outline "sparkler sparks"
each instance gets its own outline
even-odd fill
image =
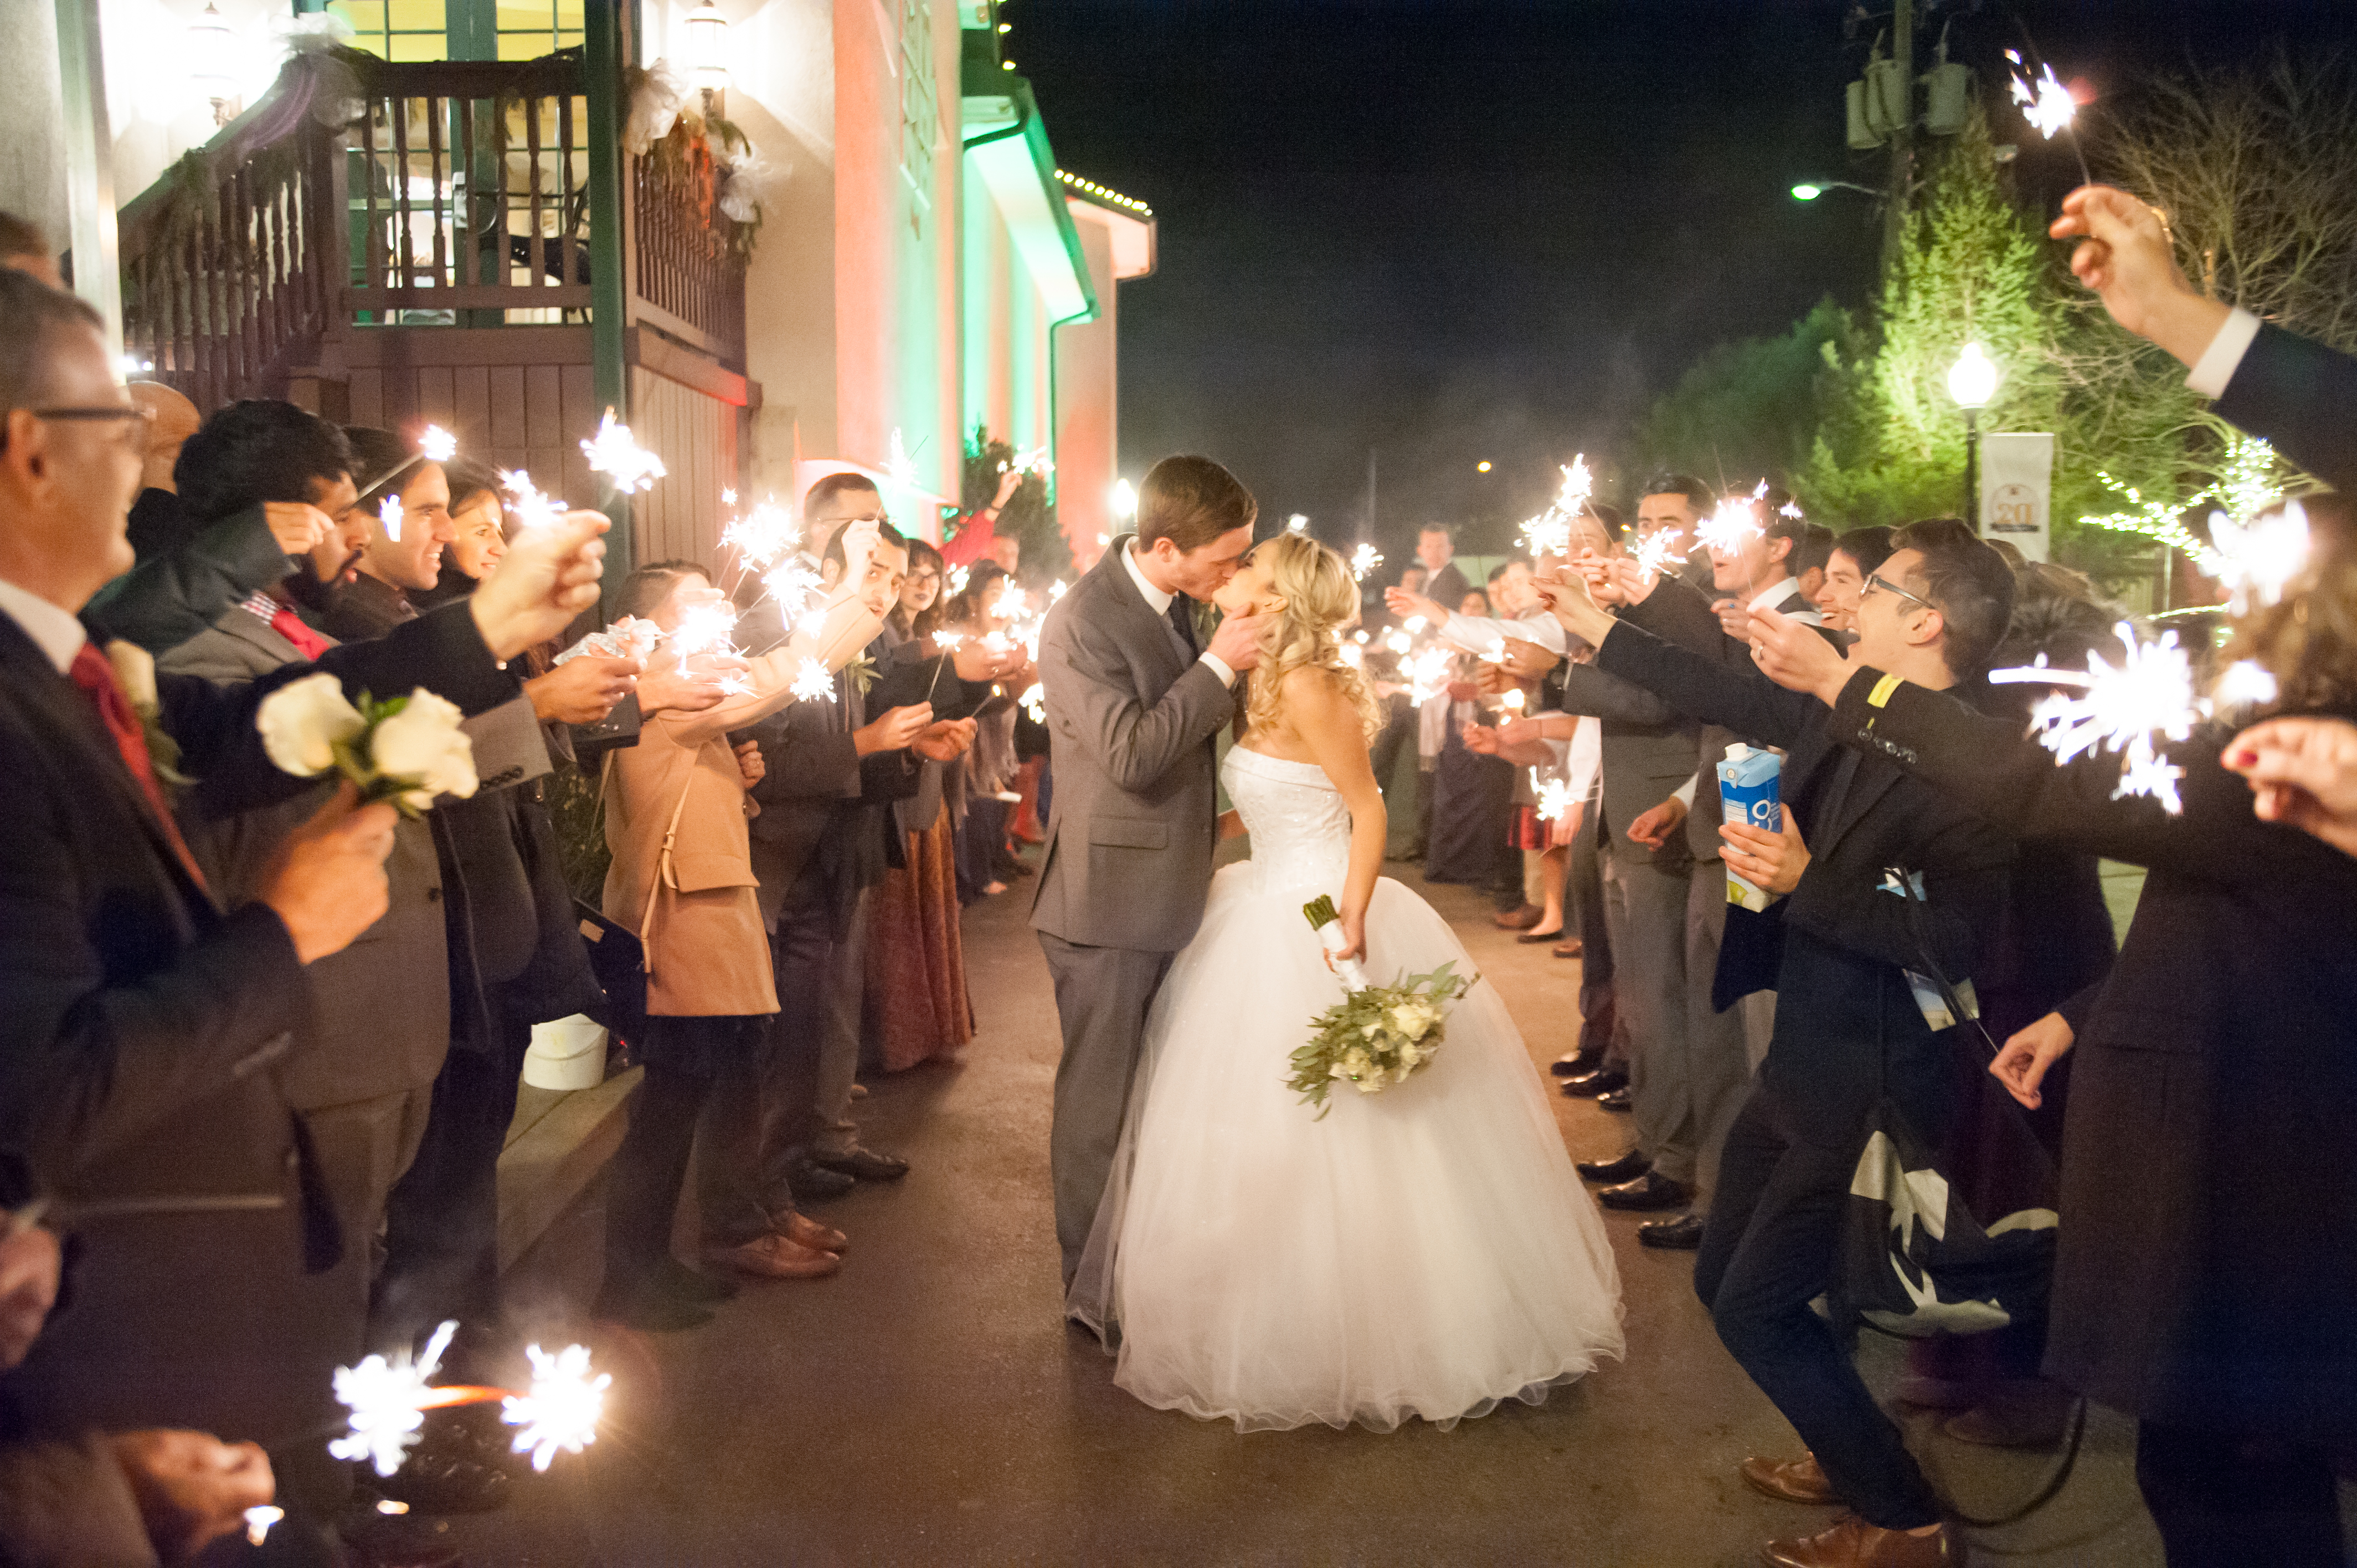
[[[670,635],[674,650],[683,661],[704,653],[733,651],[731,641],[737,617],[735,607],[725,600],[693,606],[682,613],[678,628]]]
[[[765,591],[779,605],[781,620],[791,622],[799,618],[813,597],[823,586],[821,577],[798,560],[790,561],[770,572],[762,579]]]
[[[968,585],[971,570],[966,564],[951,567],[946,579],[946,585],[949,596],[954,597],[963,593]]]
[[[400,542],[404,514],[404,510],[398,495],[387,495],[381,500],[378,510],[379,520],[389,540],[395,542]]]
[[[896,426],[891,435],[887,466],[888,476],[893,483],[904,489],[914,489],[917,483],[917,472],[912,456],[906,446],[901,430]]]
[[[1519,716],[1523,711],[1526,705],[1526,695],[1521,689],[1512,689],[1504,693],[1501,699],[1503,708]]]
[[[1682,553],[1678,548],[1684,537],[1682,530],[1665,528],[1640,542],[1631,555],[1638,569],[1650,579],[1660,576]]]
[[[825,666],[818,660],[804,658],[790,690],[795,698],[802,701],[824,700],[832,703],[834,696],[831,676]]]
[[[2262,706],[2275,703],[2280,694],[2278,683],[2275,676],[2262,665],[2246,660],[2236,661],[2226,668],[2212,687],[2212,704],[2214,711],[2226,712]]]
[[[284,1509],[274,1505],[258,1505],[243,1510],[242,1518],[249,1545],[257,1548],[265,1545],[271,1529],[285,1518]]]
[[[766,501],[757,504],[748,514],[733,521],[722,531],[722,543],[732,546],[757,567],[765,567],[792,553],[800,544],[802,533],[789,510],[771,502]]]
[[[1049,448],[1044,446],[1026,451],[1019,451],[1011,461],[1002,461],[997,467],[1000,473],[1011,472],[1027,475],[1034,473],[1046,474],[1054,472],[1054,466],[1048,456]]]
[[[558,1449],[576,1454],[594,1441],[611,1373],[599,1373],[592,1380],[587,1348],[575,1344],[552,1356],[534,1344],[526,1348],[534,1371],[527,1392],[510,1396],[503,1401],[502,1422],[519,1428],[511,1447],[515,1453],[531,1452],[534,1470],[545,1472]]]
[[[1577,803],[1568,780],[1561,778],[1543,779],[1538,769],[1534,768],[1529,770],[1532,785],[1537,798],[1535,811],[1541,820],[1550,822],[1558,821],[1567,815]]]
[[[2210,518],[2212,548],[2197,557],[2197,565],[2229,586],[2233,614],[2245,616],[2255,607],[2279,603],[2286,587],[2308,564],[2310,550],[2309,524],[2304,507],[2295,499],[2276,512],[2238,526],[2222,512],[2213,511]]]
[[[446,463],[455,457],[457,448],[457,437],[450,432],[436,425],[427,424],[419,440],[419,452],[425,459],[436,463]]]
[[[1574,464],[1561,467],[1564,479],[1557,496],[1546,510],[1524,522],[1522,532],[1528,553],[1534,556],[1562,556],[1569,553],[1572,521],[1587,510],[1594,483],[1582,454],[1576,455]]]
[[[1767,485],[1764,478],[1751,496],[1725,499],[1696,529],[1697,542],[1715,553],[1726,554],[1738,553],[1749,540],[1764,536],[1766,531],[1759,521],[1759,502],[1765,498]]]
[[[568,509],[565,501],[548,497],[538,489],[526,470],[499,470],[500,482],[511,498],[510,510],[514,513],[519,532],[556,525]]]
[[[606,474],[617,490],[631,493],[649,489],[655,479],[665,477],[667,471],[660,457],[638,445],[629,426],[616,423],[612,408],[607,409],[597,435],[579,444],[592,471]]]
[[[1043,685],[1035,682],[1025,690],[1018,701],[1034,722],[1044,723],[1046,718]]]
[[[353,1368],[338,1368],[333,1374],[334,1395],[350,1412],[348,1434],[328,1443],[329,1455],[345,1460],[368,1459],[378,1476],[389,1477],[400,1468],[407,1449],[418,1442],[424,1409],[439,1402],[426,1382],[435,1373],[457,1327],[456,1321],[446,1321],[434,1332],[422,1356],[414,1359],[405,1348],[391,1358],[372,1353]]]
[[[1350,563],[1354,580],[1363,582],[1385,559],[1372,543],[1361,543],[1354,551]]]
[[[2171,630],[2152,642],[2139,642],[2131,625],[2122,621],[2116,629],[2126,654],[2117,668],[2098,654],[2090,653],[2085,673],[2038,666],[1991,671],[1987,679],[1996,683],[2044,682],[2080,689],[2077,694],[2059,691],[2039,703],[2031,713],[2040,744],[2055,755],[2059,765],[2100,751],[2115,751],[2123,756],[2123,773],[2112,799],[2148,794],[2172,815],[2182,811],[2177,783],[2184,772],[2162,756],[2158,741],[2184,741],[2207,712],[2196,695],[2190,660]]]
[[[2042,75],[2034,85],[2020,73],[2027,69],[2018,51],[2007,49],[2005,56],[2018,70],[2011,74],[2010,90],[2013,101],[2024,106],[2024,118],[2047,139],[2072,127],[2077,105],[2069,91],[2054,76],[2050,64],[2042,65]]]
[[[1433,644],[1405,659],[1403,671],[1409,678],[1413,699],[1418,706],[1445,692],[1449,682],[1451,658],[1449,650],[1444,647]]]

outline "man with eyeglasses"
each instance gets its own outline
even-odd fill
[[[1777,991],[1773,1034],[1758,1080],[1727,1135],[1697,1256],[1695,1284],[1724,1344],[1807,1442],[1811,1455],[1796,1461],[1747,1460],[1740,1473],[1753,1488],[1786,1501],[1847,1504],[1855,1511],[1826,1532],[1770,1543],[1762,1561],[1792,1568],[1928,1568],[1946,1562],[1938,1500],[1890,1422],[1861,1381],[1837,1334],[1809,1305],[1836,1282],[1847,1194],[1869,1119],[1885,1098],[1935,1147],[1948,1115],[1953,1020],[1921,1003],[1909,972],[1969,978],[2006,897],[2011,842],[1880,756],[1841,744],[1824,703],[1695,649],[1716,629],[1698,595],[1620,568],[1598,575],[1595,594],[1577,577],[1543,587],[1567,630],[1597,645],[1596,668],[1650,690],[1677,710],[1785,752],[1781,826],[1720,825],[1725,864],[1774,898],[1765,912],[1730,908],[1713,995],[1722,1006],[1761,986]],[[1861,597],[1854,660],[1938,691],[1977,683],[2010,618],[2014,580],[2003,559],[1960,521],[1946,518],[1907,527]],[[1920,929],[1889,881],[1894,867],[1925,899]],[[1744,629],[1787,628],[1792,619],[1766,608],[1746,612]]]

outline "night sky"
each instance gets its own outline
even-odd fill
[[[1380,532],[1392,550],[1416,520],[1528,515],[1553,491],[1556,464],[1585,448],[1617,499],[1619,448],[1652,401],[1715,341],[1779,332],[1824,295],[1862,305],[1873,286],[1880,231],[1870,201],[1841,191],[1803,205],[1787,189],[1807,177],[1883,182],[1888,155],[1846,149],[1843,97],[1888,9],[1845,41],[1843,0],[1319,4],[1308,0],[1010,0],[1007,54],[1035,86],[1060,164],[1151,204],[1159,220],[1159,272],[1122,286],[1122,450],[1130,476],[1169,451],[1201,450],[1235,468],[1272,516],[1307,512],[1328,540],[1356,538],[1364,516],[1369,447],[1378,448]],[[2061,74],[2104,89],[2142,68],[2244,58],[2287,35],[2310,44],[2352,30],[2344,0],[2082,0],[2018,7]],[[1980,69],[1986,103],[2015,27],[2007,8],[1967,1],[1931,7],[1932,34],[1952,18],[1951,56]],[[2026,188],[2059,195],[2074,182],[2069,156],[2029,135],[2020,167]],[[1997,140],[2024,134],[2009,110],[1997,110]]]

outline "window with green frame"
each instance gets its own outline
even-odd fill
[[[465,39],[494,38],[497,59],[528,59],[582,44],[584,38],[584,0],[330,0],[326,8],[353,27],[355,46],[391,60],[410,61],[476,57],[481,50],[466,47]]]

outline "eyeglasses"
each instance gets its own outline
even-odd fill
[[[1904,599],[1910,600],[1928,609],[1937,609],[1930,601],[1890,583],[1878,575],[1868,575],[1860,595],[1861,599],[1878,589],[1886,591]]]
[[[137,452],[145,454],[152,430],[155,413],[151,408],[136,405],[103,405],[92,407],[57,407],[27,410],[35,418],[46,421],[98,422],[136,422],[125,434],[125,443]]]

